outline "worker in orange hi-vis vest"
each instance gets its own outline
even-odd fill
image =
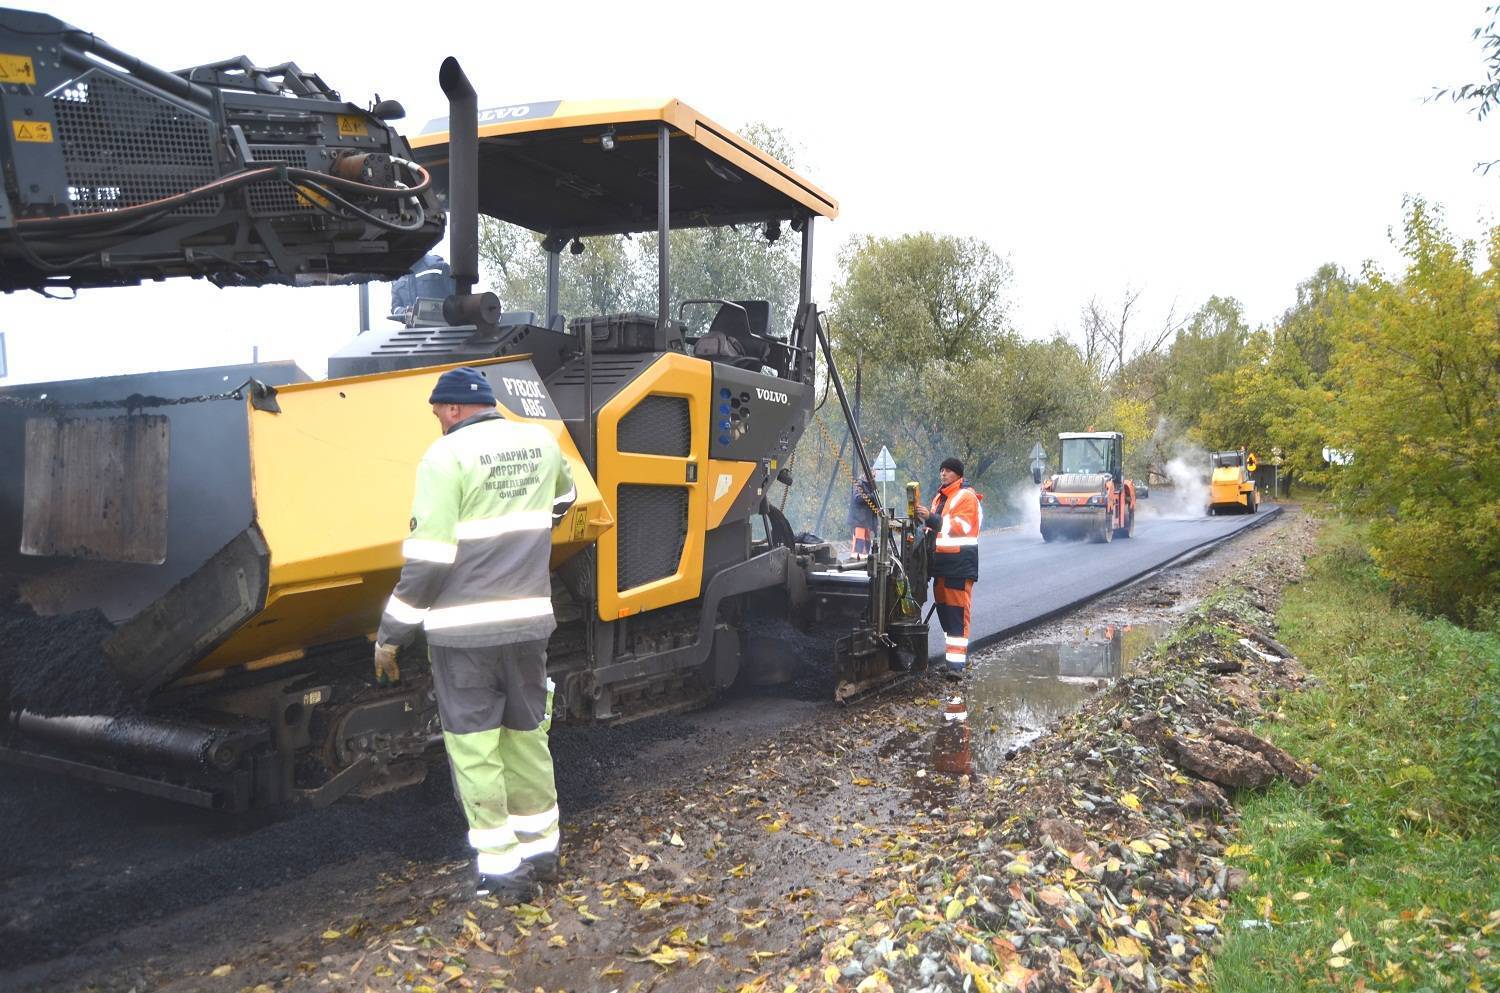
[[[945,634],[945,675],[955,679],[960,678],[966,666],[969,638],[972,585],[977,580],[979,534],[983,523],[982,496],[965,481],[963,463],[950,456],[941,462],[939,491],[932,503],[928,526],[936,532],[935,548],[930,571],[934,579],[933,591],[936,613]]]
[[[855,557],[862,557],[870,555],[875,523],[875,507],[874,492],[870,483],[863,479],[857,479],[853,486],[847,524],[852,528],[851,555]]]

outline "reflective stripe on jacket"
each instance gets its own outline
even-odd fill
[[[419,627],[425,629],[429,644],[465,649],[547,638],[555,628],[549,564],[552,527],[577,499],[571,474],[553,435],[541,425],[506,420],[499,412],[483,412],[457,424],[429,447],[418,466],[410,533],[403,545],[404,567],[381,620],[377,641],[401,645],[411,641]]]
[[[932,504],[931,514],[941,515],[942,525],[936,537],[935,550],[930,571],[933,576],[959,580],[978,578],[978,543],[983,521],[982,497],[961,477],[939,491]]]

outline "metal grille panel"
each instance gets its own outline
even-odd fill
[[[214,155],[215,128],[211,122],[112,77],[89,73],[70,84],[53,98],[73,214],[103,213],[175,195],[214,180],[219,175]],[[221,195],[193,199],[169,212],[176,216],[215,216],[223,208]]]
[[[674,575],[679,568],[687,532],[688,490],[682,487],[628,484],[618,486],[617,508],[618,524],[617,590],[622,591]]]
[[[249,211],[254,216],[279,216],[316,210],[314,205],[298,194],[289,183],[278,179],[252,183],[247,190]],[[299,168],[310,168],[308,149],[301,146],[279,146],[258,145],[250,147],[255,163],[280,163]]]
[[[691,436],[691,421],[687,398],[652,394],[646,397],[621,418],[618,426],[617,443],[619,451],[626,453],[686,457],[690,454]]]

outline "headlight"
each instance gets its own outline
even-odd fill
[[[1054,506],[1058,505],[1058,500],[1055,495],[1048,493],[1043,493],[1040,498],[1042,506]]]
[[[1101,507],[1106,505],[1106,495],[1101,493],[1090,496],[1087,502],[1089,506]]]

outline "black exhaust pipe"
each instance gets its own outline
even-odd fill
[[[495,324],[500,312],[500,302],[493,293],[472,293],[478,279],[478,128],[477,94],[455,57],[449,56],[442,62],[438,81],[449,102],[449,164],[448,201],[450,252],[450,267],[456,292],[444,302],[444,319],[455,325],[472,324],[482,327]]]
[[[449,210],[450,264],[456,295],[461,296],[471,293],[478,280],[478,246],[477,242],[478,180],[477,160],[478,146],[477,94],[457,60],[450,56],[441,63],[439,75],[440,86],[449,100]]]

